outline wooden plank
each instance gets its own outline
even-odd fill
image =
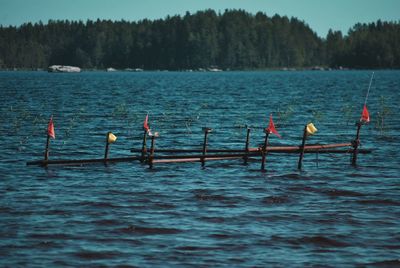
[[[201,153],[202,151],[202,149],[155,149],[155,153]],[[214,153],[224,152],[237,153],[244,152],[244,149],[207,149],[207,152]],[[140,152],[142,151],[138,149],[131,149],[131,152],[135,153]],[[250,148],[249,150],[257,151],[259,149],[257,148]]]
[[[337,144],[331,144],[319,145],[321,144],[315,145],[305,145],[304,148],[306,151],[309,150],[327,149],[332,148],[349,147],[353,144],[349,143],[339,143]],[[268,151],[272,152],[281,151],[292,151],[290,150],[297,151],[303,148],[300,146],[270,146],[269,148],[268,146]]]
[[[312,146],[308,146],[310,147],[304,151],[307,153],[352,153],[354,149],[331,149],[330,150],[331,146],[325,147],[322,149],[317,149],[320,147]],[[262,151],[254,151],[247,154],[243,149],[240,154],[208,154],[207,156],[208,158],[223,157],[245,157],[246,155],[251,156],[258,156],[262,154]],[[295,147],[283,147],[275,148],[267,147],[267,153],[299,153],[301,149],[299,145]],[[155,155],[154,158],[157,159],[171,159],[192,158],[200,158],[204,156],[201,154],[188,154],[186,155]],[[369,153],[372,151],[364,149],[361,153]]]
[[[201,162],[203,158],[201,155],[192,156],[188,155],[186,156],[182,156],[181,158],[177,157],[173,158],[173,157],[162,158],[164,157],[156,158],[153,161],[153,163],[174,163],[195,162]],[[239,154],[234,156],[233,155],[229,156],[219,155],[207,155],[207,157],[203,161],[224,160],[236,159],[240,159],[246,154]],[[352,149],[348,150],[324,150],[317,151],[315,150],[309,152],[313,153],[346,153],[344,154],[349,153],[349,154],[354,153]],[[371,153],[371,150],[365,149],[360,149],[359,148],[358,153],[362,153],[364,154]],[[260,155],[262,154],[258,154],[256,155]],[[289,152],[292,153],[293,151]]]
[[[139,160],[143,159],[139,156],[140,157],[131,156],[133,157],[126,157],[103,159],[105,158],[95,159],[81,159],[75,160],[71,159],[47,160],[40,160],[27,162],[27,165],[37,165],[41,166],[52,165],[78,165],[96,163],[103,163],[126,162]],[[166,155],[168,156],[156,155],[154,157],[154,161],[161,163],[160,160],[175,160],[171,162],[188,162],[199,161],[202,157],[201,153],[198,155]],[[206,156],[206,160],[214,160],[237,159],[242,158],[245,156],[252,157],[261,155],[262,151],[251,152],[247,154],[242,149],[240,154],[215,154]],[[332,153],[345,154],[350,153],[351,155],[354,151],[354,149],[329,149],[329,146],[328,149],[310,149],[306,150],[306,153],[317,153],[321,154]],[[298,153],[300,149],[295,150],[291,149],[294,147],[280,147],[279,150],[272,150],[267,153]],[[368,154],[373,151],[370,149],[357,149],[357,154]],[[288,151],[287,148],[291,148]]]
[[[307,149],[306,148],[305,153],[348,153],[353,153],[353,149],[349,149],[351,148],[347,149]],[[299,153],[300,151],[300,149],[294,150],[277,150],[269,151],[267,148],[268,153],[273,153],[271,154],[278,153],[288,154],[295,153]],[[361,150],[362,152],[360,153],[364,154],[367,154],[372,152],[372,150],[371,149],[358,149],[359,151]]]
[[[142,158],[140,157],[121,157],[119,158],[110,158],[106,159],[102,158],[98,159],[85,159],[71,160],[67,159],[51,160],[40,160],[27,162],[27,165],[37,165],[41,166],[52,165],[77,165],[95,163],[106,163],[123,162],[127,162],[139,160]]]
[[[201,158],[205,157],[201,154],[193,154],[191,155],[156,155],[155,154],[154,159],[176,159],[195,158]],[[242,154],[209,154],[204,158],[218,158],[216,157],[223,158],[230,157],[241,158],[245,156],[246,154],[244,153],[240,153]],[[250,153],[246,155],[250,156],[257,156],[261,154],[257,152],[253,153]]]
[[[153,160],[153,163],[174,163],[193,162],[212,161],[215,160],[225,160],[236,159],[240,159],[244,156],[228,157],[211,157],[211,158],[207,156],[206,158],[201,157],[199,158],[190,158],[172,159],[158,159]]]
[[[247,155],[247,156],[251,157],[258,156],[262,155],[262,151],[258,151],[260,152],[253,152],[248,154],[244,153],[238,154],[210,154],[206,155],[206,158],[231,158],[229,157],[236,158],[241,158]],[[204,156],[200,154],[194,154],[192,155],[155,155],[154,158],[158,160],[163,159],[186,159],[201,158]],[[343,154],[349,153],[353,153],[353,149],[343,150],[345,149],[311,149],[305,152],[308,153],[322,153],[320,154],[329,153],[340,153],[338,154],[345,153]],[[299,153],[300,149],[296,150],[298,151],[294,151],[292,150],[286,151],[282,150],[269,152],[270,153]],[[359,149],[360,153],[367,154],[372,152],[372,150],[368,149]]]
[[[319,145],[321,144],[313,145],[306,145],[304,150],[319,149],[337,148],[342,147],[352,147],[352,143],[340,143],[336,144],[331,144]],[[202,152],[202,149],[155,149],[155,153],[198,153]],[[267,152],[288,151],[292,150],[296,151],[300,149],[300,146],[268,146]],[[207,153],[224,153],[222,152],[231,153],[242,153],[246,151],[243,149],[207,149]],[[257,152],[262,150],[262,148],[249,148],[249,152]],[[141,152],[141,149],[131,149],[131,152]]]
[[[347,153],[352,154],[354,150],[352,149],[344,150],[346,149],[331,149],[315,150],[316,149],[307,151],[305,152],[309,153],[318,153],[322,154],[326,153],[330,153],[332,154],[337,153],[341,154],[342,153],[346,154]],[[358,149],[358,153],[364,154],[368,154],[372,152],[372,149]]]

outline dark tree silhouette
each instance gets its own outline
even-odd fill
[[[242,10],[227,10],[218,14],[212,10],[204,10],[191,15],[188,11],[184,16],[175,16],[157,20],[143,20],[136,22],[101,20],[93,21],[57,21],[51,20],[46,24],[40,23],[27,23],[17,27],[0,27],[0,68],[45,68],[52,64],[73,65],[85,68],[131,68],[179,70],[205,68],[216,66],[220,68],[233,70],[238,69],[289,68],[306,68],[314,66],[321,66],[359,68],[400,68],[400,22],[378,22],[367,24],[357,24],[349,30],[348,35],[344,36],[340,31],[330,31],[325,38],[321,38],[304,22],[297,19],[276,15],[269,17],[261,11],[254,15]]]

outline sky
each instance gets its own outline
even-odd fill
[[[400,0],[0,0],[0,25],[7,26],[11,25],[16,26],[29,22],[35,23],[41,21],[45,23],[50,19],[87,20],[105,19],[135,21],[143,19],[157,19],[164,18],[168,15],[184,15],[187,11],[193,13],[199,10],[211,9],[222,12],[226,9],[243,9],[254,14],[259,11],[263,12],[270,16],[277,14],[282,16],[295,17],[306,22],[320,37],[325,37],[329,29],[339,30],[346,34],[351,27],[358,22],[364,23],[373,22],[379,19],[386,21],[400,21]]]

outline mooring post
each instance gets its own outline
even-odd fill
[[[106,135],[106,141],[105,152],[104,159],[106,160],[108,159],[109,147],[109,143],[110,145],[109,140],[109,136],[111,132],[108,132]]]
[[[145,128],[143,136],[143,140],[141,154],[141,158],[140,162],[142,162],[142,164],[145,160],[146,155],[147,151],[146,143],[147,141],[147,131]]]
[[[358,149],[358,148],[360,144],[359,135],[360,137],[360,132],[362,124],[362,122],[357,122],[356,124],[357,128],[356,137],[354,141],[352,142],[353,148],[353,149],[352,165],[355,166],[356,166],[357,161]]]
[[[202,153],[201,164],[203,168],[205,165],[205,157],[207,149],[207,137],[209,132],[213,129],[205,127],[207,128],[203,128],[204,134],[204,139]]]
[[[298,164],[298,170],[301,170],[302,168],[302,164],[305,148],[305,144],[307,137],[307,124],[304,129],[303,137],[302,142],[302,144],[300,148],[300,154]]]
[[[249,141],[251,128],[247,128],[247,132],[245,146],[245,156],[243,158],[244,160],[244,164],[247,164],[249,151]]]
[[[149,163],[149,168],[152,169],[153,167],[154,150],[155,142],[155,136],[153,136],[155,135],[151,136],[151,146],[149,160],[148,159]]]
[[[50,139],[50,135],[47,135],[47,138],[45,150],[44,160],[47,161],[49,157],[49,153]]]
[[[261,170],[265,170],[265,163],[267,151],[267,149],[269,137],[270,132],[269,129],[265,128],[264,130],[265,136],[264,145],[263,143],[262,152],[262,157]]]
[[[152,169],[153,167],[153,163],[155,147],[155,139],[156,135],[154,134],[152,135],[151,136],[151,142],[150,155],[148,161],[149,164],[149,168]]]

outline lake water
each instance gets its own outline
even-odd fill
[[[127,73],[86,72],[75,74],[54,74],[42,72],[0,72],[0,128],[1,132],[0,189],[0,267],[112,266],[139,267],[166,267],[171,266],[224,267],[313,266],[336,267],[372,265],[370,266],[400,266],[400,117],[400,71],[376,71],[368,101],[371,123],[361,129],[362,148],[372,148],[373,154],[359,156],[357,168],[350,166],[350,155],[305,154],[302,172],[297,171],[297,155],[272,154],[267,157],[266,172],[260,172],[260,158],[255,158],[246,165],[240,160],[207,162],[204,169],[199,163],[159,164],[152,169],[137,162],[44,168],[26,165],[27,161],[42,159],[45,147],[47,122],[52,113],[54,117],[56,139],[51,141],[50,159],[102,158],[104,154],[105,134],[111,130],[119,139],[110,147],[110,157],[129,156],[131,148],[140,148],[144,116],[148,113],[152,129],[161,132],[156,144],[157,148],[201,148],[203,137],[202,126],[215,129],[209,136],[209,148],[244,148],[246,125],[252,127],[250,146],[256,147],[263,142],[264,132],[270,112],[283,139],[271,136],[270,144],[300,145],[304,124],[312,121],[319,130],[307,143],[327,143],[348,142],[355,138],[354,122],[359,119],[372,71],[351,71],[311,72],[238,72],[203,73],[159,72]]]

